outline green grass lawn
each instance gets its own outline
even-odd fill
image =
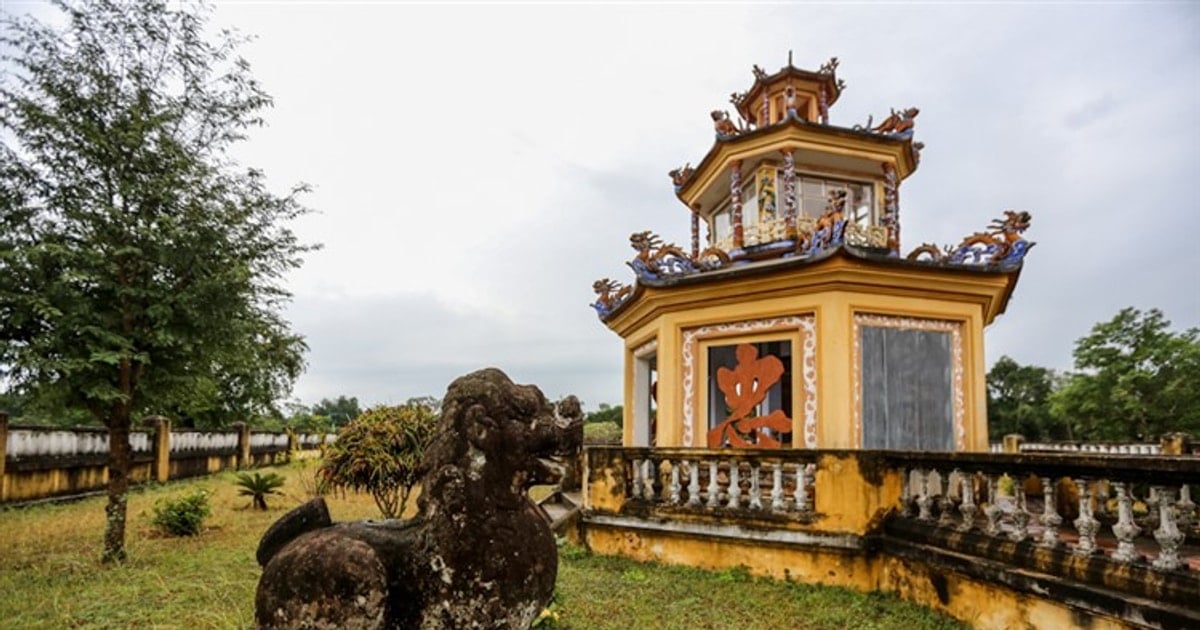
[[[314,463],[275,469],[287,478],[283,496],[271,496],[267,513],[249,509],[249,498],[237,495],[233,473],[137,490],[130,496],[128,529],[129,561],[119,567],[99,564],[104,498],[98,497],[73,503],[0,511],[0,626],[11,628],[247,628],[252,625],[254,591],[260,572],[253,555],[262,532],[282,513],[307,499]],[[640,630],[696,629],[881,628],[956,628],[961,626],[944,616],[888,596],[751,578],[742,571],[709,572],[590,555],[578,548],[566,547],[563,551],[554,610],[559,616],[555,628]],[[184,494],[200,486],[212,492],[213,513],[199,537],[171,539],[156,532],[149,522],[155,500]],[[335,520],[371,518],[379,515],[368,495],[327,496]]]

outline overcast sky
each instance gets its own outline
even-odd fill
[[[886,115],[890,107],[920,107],[915,137],[926,144],[920,169],[900,188],[904,251],[925,242],[954,243],[1008,209],[1029,210],[1034,218],[1026,237],[1036,242],[1007,311],[987,330],[987,363],[1007,354],[1022,362],[1069,369],[1074,341],[1124,306],[1161,308],[1178,328],[1200,325],[1200,15],[1198,4],[918,6],[752,5],[406,5],[388,2],[219,2],[213,21],[258,37],[241,50],[276,104],[239,154],[244,163],[263,169],[280,192],[299,180],[315,186],[305,203],[318,212],[295,224],[303,239],[324,244],[290,280],[296,298],[287,315],[310,345],[309,368],[294,390],[305,403],[346,393],[370,404],[443,393],[452,378],[482,366],[499,366],[520,382],[537,383],[551,398],[575,392],[591,409],[600,402],[621,403],[621,341],[595,319],[591,282],[605,276],[629,282],[629,232],[651,229],[680,244],[689,241],[688,211],[674,197],[666,172],[686,162],[698,163],[714,141],[708,111],[728,107],[729,93],[749,88],[753,63],[775,72],[792,49],[796,66],[813,70],[835,55],[848,87],[830,113],[833,125],[849,126]]]

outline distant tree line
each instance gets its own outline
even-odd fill
[[[989,438],[996,440],[1009,433],[1018,433],[1030,440],[1153,441],[1165,433],[1182,432],[1200,438],[1200,329],[1193,328],[1173,333],[1162,312],[1154,308],[1146,312],[1126,307],[1111,320],[1096,324],[1089,334],[1077,340],[1073,353],[1074,370],[1062,373],[1036,365],[1022,365],[1006,355],[998,359],[987,375]]]

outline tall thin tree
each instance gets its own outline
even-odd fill
[[[4,63],[9,69],[0,79],[0,332],[0,374],[28,395],[52,395],[88,411],[109,429],[110,450],[107,515],[103,558],[108,562],[125,558],[126,497],[131,461],[129,434],[135,414],[165,409],[219,409],[244,414],[265,410],[288,389],[303,368],[304,340],[290,331],[279,310],[291,296],[280,283],[307,250],[287,225],[306,211],[297,201],[302,185],[280,196],[270,192],[260,171],[238,167],[228,150],[262,121],[261,112],[272,103],[236,52],[243,38],[227,31],[207,33],[208,7],[159,0],[55,2],[66,18],[59,28],[21,16],[4,17]]]

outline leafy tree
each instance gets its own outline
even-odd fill
[[[235,52],[241,40],[226,31],[212,41],[205,34],[207,11],[160,0],[53,2],[67,18],[62,31],[19,15],[0,18],[8,73],[0,77],[0,291],[0,376],[33,398],[61,400],[67,407],[85,409],[110,430],[110,455],[104,560],[123,560],[130,449],[128,437],[132,417],[162,411],[229,417],[266,412],[288,389],[303,367],[303,339],[291,333],[279,312],[290,295],[279,285],[284,274],[299,265],[306,248],[285,225],[304,211],[297,201],[301,186],[280,197],[267,190],[262,172],[240,169],[229,156],[230,147],[261,122],[260,111],[271,103]]]
[[[343,426],[358,416],[361,412],[358,399],[354,397],[338,396],[335,400],[323,399],[312,408],[312,413],[327,418],[334,427]]]
[[[1050,397],[1055,388],[1056,376],[1052,370],[1034,365],[1021,365],[1008,356],[1002,356],[987,374],[987,405],[990,439],[997,440],[1010,433],[1018,433],[1032,440],[1072,439],[1069,425],[1058,420],[1051,412]]]
[[[1089,439],[1104,440],[1152,440],[1166,433],[1178,431],[1200,436],[1200,345],[1200,330],[1194,328],[1178,333],[1169,330],[1170,323],[1157,308],[1144,313],[1134,308],[1124,308],[1110,321],[1096,324],[1090,334],[1078,340],[1074,352],[1076,372],[1070,375],[1066,383],[1052,398],[1053,410],[1078,428],[1078,434]]]
[[[597,411],[589,413],[585,416],[585,424],[608,422],[615,423],[619,429],[623,424],[623,405],[611,406],[605,403],[600,403]]]
[[[336,441],[327,447],[320,474],[334,487],[369,491],[385,518],[396,518],[402,514],[412,490],[419,480],[418,469],[426,449],[432,440],[437,416],[429,407],[418,405],[378,406],[363,413],[340,430]]]

